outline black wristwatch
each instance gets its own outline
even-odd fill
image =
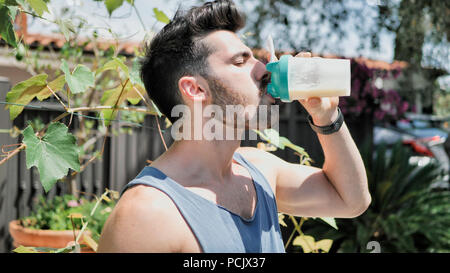
[[[340,109],[338,108],[338,118],[331,124],[327,126],[318,126],[313,124],[313,121],[311,116],[309,114],[307,118],[310,125],[313,130],[317,133],[327,135],[331,134],[338,131],[341,127],[344,121],[344,119]]]

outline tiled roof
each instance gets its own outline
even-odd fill
[[[98,39],[94,42],[85,38],[80,38],[76,40],[77,45],[81,46],[86,43],[88,43],[82,48],[86,51],[93,51],[95,45],[101,50],[105,50],[112,46],[116,46],[120,54],[130,55],[134,54],[135,49],[140,47],[140,43],[136,42],[118,42],[114,40]],[[55,49],[59,49],[65,44],[66,40],[62,34],[34,34],[28,33],[23,36],[23,40],[26,45],[33,46],[50,46]]]

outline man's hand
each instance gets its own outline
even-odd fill
[[[317,97],[311,97],[307,99],[300,99],[298,100],[311,116],[315,125],[320,126],[326,126],[331,124],[337,119],[338,115],[337,107],[339,103],[339,97],[324,97],[323,98]],[[306,58],[310,58],[312,53],[308,52],[301,52],[294,57]]]

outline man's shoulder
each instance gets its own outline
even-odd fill
[[[283,161],[282,159],[275,155],[271,153],[264,150],[249,146],[241,146],[235,151],[240,154],[247,160],[256,165],[274,165],[274,163],[279,163]]]
[[[276,190],[276,182],[279,170],[279,167],[285,162],[281,158],[269,152],[253,147],[247,147],[243,146],[245,147],[240,147],[235,151],[240,154],[248,161],[256,167],[264,176],[271,186],[274,193]]]
[[[185,224],[175,205],[170,198],[164,193],[156,188],[142,185],[136,185],[125,192],[119,200],[104,226],[99,244],[100,251],[127,252],[166,252],[179,251],[180,246],[178,242],[182,236],[182,225]]]
[[[144,211],[148,212],[148,216],[156,215],[161,214],[173,213],[177,210],[175,205],[168,195],[162,191],[154,187],[145,185],[139,185],[139,184],[130,188],[124,192],[119,201],[116,208],[117,208],[118,213],[125,213],[125,215],[133,215],[132,212],[140,213]]]

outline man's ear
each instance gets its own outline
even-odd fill
[[[189,99],[193,101],[202,101],[206,100],[207,96],[207,92],[202,86],[202,85],[196,77],[190,76],[184,76],[179,79],[178,86],[183,96],[185,96]]]

